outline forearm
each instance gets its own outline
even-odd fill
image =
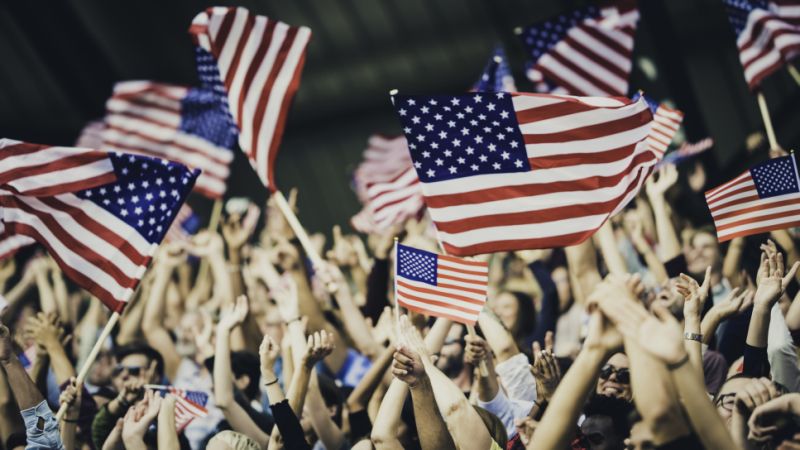
[[[750,346],[758,348],[766,348],[767,346],[768,329],[770,320],[770,309],[765,306],[756,305],[753,309],[747,335],[746,342]]]
[[[737,280],[739,280],[740,274],[741,260],[743,255],[744,243],[744,238],[739,237],[733,239],[729,245],[728,250],[724,257],[722,269],[722,276],[730,281],[734,281],[734,285],[738,285]]]
[[[377,450],[396,449],[402,449],[397,436],[397,431],[401,423],[401,416],[402,408],[408,394],[408,390],[407,385],[398,379],[394,379],[391,383],[382,401],[377,415],[373,424],[371,435],[371,439]]]
[[[347,398],[347,404],[350,412],[359,411],[365,409],[370,398],[382,381],[384,374],[390,365],[395,348],[388,347],[383,350],[367,372]]]
[[[159,449],[178,449],[180,446],[176,426],[174,403],[172,408],[161,407],[166,409],[159,413],[157,421],[157,444]]]
[[[668,261],[676,257],[682,252],[679,238],[671,219],[665,199],[661,196],[655,197],[650,197],[650,202],[654,213],[656,229],[659,245],[659,249],[661,261]]]
[[[637,250],[644,257],[645,263],[659,285],[665,283],[669,278],[665,265],[658,257],[649,245],[645,246],[637,246]]]
[[[800,291],[798,291],[793,300],[785,316],[785,321],[787,326],[790,331],[796,331],[800,330]]]
[[[701,380],[704,379],[702,349],[702,343],[695,340],[685,339],[684,344],[692,365],[697,371]],[[701,334],[700,317],[685,317],[684,328],[684,333]]]
[[[427,377],[422,377],[416,386],[411,389],[412,401],[417,432],[420,441],[420,445],[423,450],[444,449],[455,449],[455,445],[444,420],[436,404],[430,381]]]
[[[440,352],[443,346],[447,336],[452,326],[452,321],[444,318],[437,318],[424,338],[426,348],[429,354],[436,354]]]
[[[718,414],[709,400],[704,385],[697,379],[696,374],[691,366],[685,364],[670,372],[679,396],[683,403],[685,412],[688,417],[693,429],[700,439],[705,448],[731,448],[737,448]]]
[[[213,372],[214,390],[214,401],[216,406],[225,412],[234,403],[233,386],[233,378],[231,366],[231,360],[229,340],[230,338],[230,330],[221,327],[217,329]]]
[[[45,346],[48,352],[52,368],[56,378],[56,382],[60,385],[68,381],[72,377],[76,375],[75,370],[66,353],[62,345],[56,341]]]
[[[71,450],[76,448],[77,440],[76,441],[77,422],[79,418],[80,406],[80,401],[76,401],[75,404],[69,407],[65,416],[65,420],[60,425],[60,434],[63,445],[66,450]]]
[[[222,253],[215,253],[208,257],[210,271],[213,279],[212,292],[212,296],[221,299],[223,306],[234,302],[235,298],[231,281],[231,277],[229,275],[225,257]]]
[[[720,319],[717,313],[712,309],[702,318],[700,327],[701,333],[703,336],[703,344],[709,345],[716,332],[718,326],[720,322]]]
[[[288,395],[289,404],[292,410],[296,412],[302,412],[308,388],[311,371],[306,365],[301,363],[302,364],[297,365],[289,388]]]
[[[38,270],[35,276],[35,280],[39,294],[39,299],[41,308],[44,313],[58,313],[58,307],[56,303],[52,288],[48,279],[46,271],[42,270]]]
[[[482,311],[479,316],[478,322],[487,342],[497,358],[498,363],[503,362],[521,352],[512,335],[494,315],[487,311]]]
[[[602,279],[598,270],[595,249],[591,239],[588,239],[582,243],[575,246],[566,247],[565,251],[568,264],[568,269],[571,276],[571,282],[575,296],[577,301],[582,304],[599,283]]]
[[[537,427],[532,440],[526,448],[530,449],[558,449],[565,448],[571,438],[583,406],[595,385],[600,369],[607,358],[603,351],[584,348],[578,355],[569,371],[567,371],[555,392],[542,419]]]
[[[20,410],[28,409],[36,406],[44,400],[44,398],[28,375],[20,362],[16,357],[12,356],[9,360],[2,363],[2,367],[5,371],[7,380],[11,391],[12,392]]]
[[[373,359],[378,356],[379,346],[375,341],[371,332],[360,310],[354,303],[350,293],[345,291],[349,289],[347,286],[339,287],[340,291],[335,297],[342,313],[347,319],[343,321],[346,331],[353,341],[357,349],[363,354]]]
[[[613,228],[610,221],[606,221],[597,232],[596,235],[600,247],[600,251],[603,258],[610,273],[623,274],[627,274],[627,267],[621,254],[618,248],[614,234]]]
[[[497,395],[499,388],[493,359],[490,355],[485,360],[488,376],[477,376],[476,379],[479,400],[483,402],[491,402]]]
[[[296,450],[311,449],[305,439],[304,433],[296,413],[290,407],[286,401],[271,403],[270,408],[280,435],[281,435],[284,443],[284,448],[291,450]],[[270,449],[273,445],[273,439],[270,439]],[[279,433],[273,432],[273,437]]]
[[[333,421],[319,390],[316,371],[312,371],[309,386],[307,398],[309,408],[305,411],[309,413],[309,417],[312,427],[320,440],[324,445],[326,449],[338,449],[342,447],[345,439],[345,435],[341,430]]]
[[[116,340],[119,345],[125,345],[133,342],[139,339],[141,335],[141,328],[143,321],[146,299],[143,295],[131,302],[134,303],[127,305],[120,320],[119,332]],[[142,286],[142,295],[146,294],[146,289]]]

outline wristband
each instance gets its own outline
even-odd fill
[[[702,343],[703,341],[703,335],[701,334],[693,333],[689,332],[685,332],[684,334],[684,338],[685,340],[689,340],[696,341]]]
[[[296,321],[300,321],[301,319],[301,317],[299,316],[296,317],[289,320],[285,321],[285,324],[288,325]]]
[[[279,380],[277,376],[274,380],[264,384],[266,385],[264,386],[269,386],[274,384],[278,382]]]
[[[669,369],[667,370],[673,371],[683,366],[688,360],[689,362],[689,356],[687,352],[682,359],[675,363],[669,363],[665,366]]]

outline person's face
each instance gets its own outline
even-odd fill
[[[458,325],[451,328],[441,349],[440,353],[440,357],[436,362],[437,367],[449,376],[455,376],[463,367],[463,363],[464,347],[461,341],[462,326]]]
[[[734,406],[735,408],[735,397],[737,392],[744,388],[751,380],[748,378],[741,377],[743,378],[735,378],[724,383],[719,392],[715,400],[715,406],[718,413],[725,423],[730,430],[730,423]]]
[[[613,422],[610,417],[602,415],[595,415],[586,418],[581,425],[581,431],[584,436],[588,449],[593,450],[620,450],[624,448],[622,439],[618,436],[613,426]]]
[[[201,318],[197,313],[189,312],[181,317],[178,328],[175,329],[176,339],[176,350],[180,356],[190,358],[194,356],[197,350],[196,341],[196,337],[199,324],[202,323]]]
[[[596,394],[619,398],[629,401],[632,399],[632,395],[630,386],[629,363],[627,356],[621,353],[617,353],[611,357],[601,371],[597,386]]]
[[[496,300],[494,303],[494,311],[506,328],[512,329],[517,318],[519,307],[516,297],[512,294],[507,292],[503,292],[497,296]]]
[[[150,362],[149,358],[142,354],[132,354],[126,356],[115,365],[112,374],[112,383],[114,387],[118,392],[121,391],[126,381],[135,378],[143,378],[147,369],[148,369]]]
[[[556,268],[551,272],[552,279],[556,286],[560,306],[562,311],[566,309],[572,303],[572,295],[568,271],[565,267],[561,266]]]
[[[687,257],[687,267],[690,273],[695,274],[701,274],[710,266],[715,269],[718,265],[720,258],[719,248],[716,237],[706,232],[696,232],[691,240],[689,250]]]
[[[661,289],[659,290],[650,306],[651,309],[656,304],[663,306],[675,314],[676,311],[682,311],[684,302],[684,298],[676,289],[678,278],[671,278],[662,284]]]
[[[92,366],[89,373],[88,378],[90,383],[96,386],[103,386],[108,384],[111,382],[112,372],[114,368],[112,356],[105,352],[100,355]]]

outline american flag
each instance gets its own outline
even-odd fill
[[[195,186],[198,193],[212,199],[219,199],[224,195],[233,155],[231,150],[236,144],[237,131],[227,111],[212,91],[202,88],[193,88],[147,81],[130,81],[116,83],[112,96],[106,103],[107,112],[103,134],[103,149],[147,155],[179,162],[189,167],[203,170]]]
[[[593,96],[611,96],[628,95],[628,79],[632,65],[631,57],[634,45],[634,36],[639,16],[635,1],[629,0],[617,0],[604,7],[588,6],[527,27],[518,32],[530,59],[526,72],[527,77],[536,84],[538,92]]]
[[[114,311],[120,311],[133,293],[159,243],[163,238],[176,213],[191,190],[198,175],[179,164],[148,157],[65,147],[51,147],[3,139],[0,143],[0,238],[17,235],[30,237],[45,247],[67,276],[97,297]]]
[[[405,136],[390,137],[377,134],[369,137],[367,147],[363,153],[363,159],[356,169],[353,174],[353,182],[356,193],[362,202],[366,202],[368,198],[366,193],[368,184],[389,181],[411,166],[412,162],[408,152],[408,146]]]
[[[473,93],[460,95],[416,96],[394,96],[393,101],[406,135],[428,209],[447,253],[461,256],[530,248],[550,248],[577,244],[589,237],[611,216],[622,208],[635,196],[661,155],[647,142],[654,128],[653,114],[644,99],[635,102],[625,98],[559,96],[543,94]]]
[[[718,240],[722,242],[738,237],[793,227],[800,226],[800,184],[795,158],[791,155],[769,160],[752,168],[730,181],[705,193],[707,203],[716,227]]]
[[[515,81],[504,50],[501,45],[497,45],[479,80],[473,86],[472,91],[491,92],[512,92],[517,91]]]
[[[239,145],[266,186],[274,190],[275,186],[273,173],[274,165],[291,101],[298,88],[305,57],[306,46],[311,36],[310,28],[290,26],[282,22],[253,14],[241,7],[213,7],[197,15],[193,20],[190,31],[197,45],[208,53],[216,62],[227,97],[229,108],[240,130]],[[203,61],[198,61],[198,69],[202,72]]]
[[[95,120],[88,123],[84,126],[75,142],[76,147],[99,149],[103,148],[103,134],[105,130],[105,122],[100,118],[99,120]]]
[[[714,143],[713,139],[710,136],[693,143],[685,142],[678,148],[668,154],[656,165],[659,166],[666,164],[672,164],[677,165],[696,155],[700,154],[713,147]]]
[[[395,292],[400,306],[427,315],[446,318],[465,324],[474,325],[486,301],[488,281],[488,264],[434,253],[399,244],[397,244],[396,261]]]
[[[4,233],[0,236],[0,260],[3,260],[12,256],[21,249],[28,246],[33,245],[37,242],[34,239],[27,236],[19,235],[8,235]]]
[[[367,185],[367,201],[365,207],[369,214],[373,228],[366,232],[375,232],[389,229],[393,224],[402,223],[410,218],[419,216],[424,206],[419,180],[413,167],[409,167],[392,179],[382,182],[375,182]]]
[[[200,228],[200,220],[189,205],[184,203],[179,210],[171,226],[170,226],[164,239],[165,242],[188,242],[191,238]]]
[[[209,397],[206,393],[199,391],[195,391],[180,389],[171,386],[151,385],[147,385],[147,388],[153,390],[164,398],[168,394],[172,394],[176,396],[176,405],[175,409],[176,427],[179,432],[183,430],[194,418],[204,417],[208,415],[206,407]]]
[[[756,90],[763,79],[800,54],[800,2],[793,0],[776,0],[772,1],[756,0],[723,0],[727,11],[729,20],[736,34],[738,49],[746,80],[751,90]]]

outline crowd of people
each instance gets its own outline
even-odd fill
[[[702,203],[702,182],[679,176],[677,167],[667,164],[651,177],[639,197],[591,239],[573,247],[476,256],[489,262],[489,297],[473,334],[466,325],[393,307],[393,239],[417,248],[437,252],[436,235],[428,219],[411,220],[383,233],[366,237],[345,234],[336,226],[328,246],[321,234],[312,237],[325,262],[313,265],[277,208],[266,204],[262,224],[234,214],[225,217],[219,231],[205,230],[188,240],[162,244],[142,282],[81,385],[75,379],[112,312],[67,281],[55,262],[43,252],[26,252],[1,263],[0,288],[6,303],[0,318],[0,449],[36,448],[73,449],[401,449],[791,449],[800,448],[800,372],[796,343],[800,336],[800,301],[797,297],[800,256],[793,229],[719,243],[705,211],[695,207],[693,217],[671,206]],[[206,394],[205,413],[187,418],[186,392]],[[67,408],[62,421],[55,416],[61,404]]]

